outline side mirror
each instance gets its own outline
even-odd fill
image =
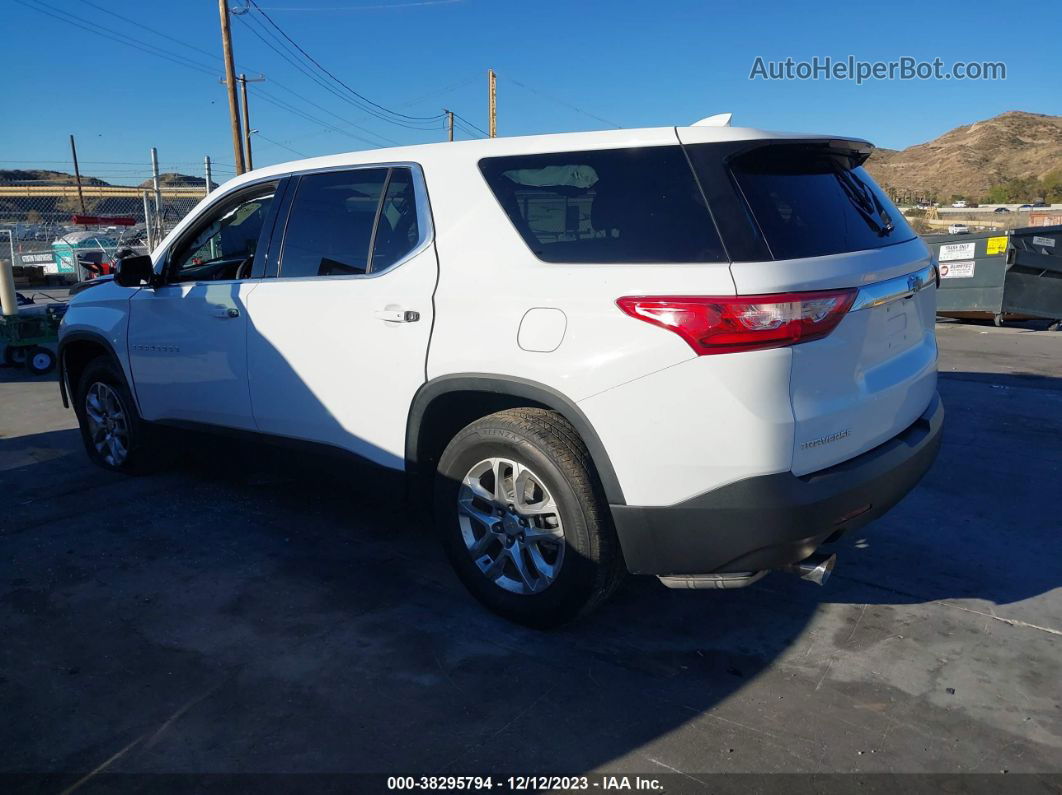
[[[120,257],[115,261],[114,270],[114,279],[117,284],[127,287],[140,287],[142,282],[149,285],[153,282],[154,276],[153,265],[150,256],[144,255]]]

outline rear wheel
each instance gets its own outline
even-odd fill
[[[93,462],[106,469],[129,474],[142,474],[157,469],[163,460],[159,443],[158,432],[140,418],[121,369],[108,357],[102,355],[87,364],[77,384],[74,405],[86,451]]]
[[[519,623],[542,628],[558,625],[591,611],[613,591],[624,571],[618,543],[586,449],[574,428],[555,412],[530,407],[499,412],[471,423],[452,440],[438,463],[435,493],[436,520],[445,548],[461,580],[475,597],[495,612]]]

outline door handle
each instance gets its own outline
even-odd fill
[[[213,316],[220,319],[232,319],[240,316],[240,309],[233,307],[215,307],[213,311]]]
[[[415,322],[420,319],[420,313],[416,311],[391,308],[388,308],[375,311],[376,318],[386,322],[399,323],[406,323]]]

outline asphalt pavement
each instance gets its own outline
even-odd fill
[[[719,772],[1062,773],[1062,332],[941,322],[940,388],[948,416],[939,461],[914,492],[885,518],[834,545],[839,566],[823,589],[779,573],[738,591],[669,591],[653,579],[630,578],[613,601],[585,621],[548,634],[513,626],[483,611],[458,585],[424,521],[393,489],[381,488],[335,461],[215,441],[163,475],[123,478],[90,466],[80,446],[73,413],[61,407],[54,375],[40,380],[16,370],[0,370],[0,771],[54,774],[63,787],[89,773],[382,773],[399,774],[644,773],[696,784]]]

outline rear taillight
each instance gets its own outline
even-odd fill
[[[787,346],[822,338],[835,328],[853,304],[858,290],[851,289],[748,296],[707,297],[703,296],[631,296],[618,299],[616,304],[630,316],[665,328],[681,336],[699,355],[737,352]]]

